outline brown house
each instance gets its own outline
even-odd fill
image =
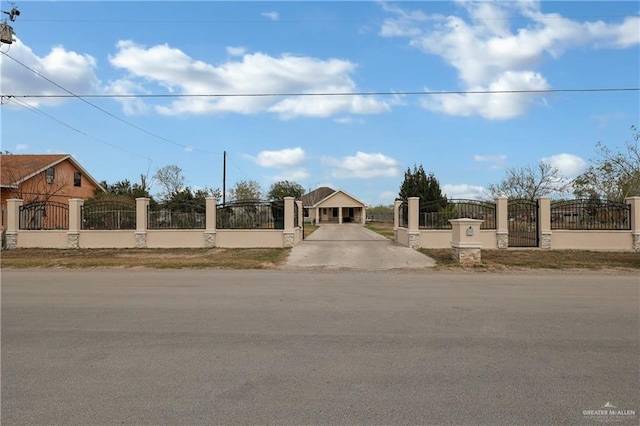
[[[105,191],[96,180],[71,156],[66,154],[40,155],[24,155],[0,154],[0,181],[2,216],[2,228],[5,223],[6,199],[22,199],[25,206],[35,203],[68,203],[69,199],[76,198],[85,199],[93,197],[96,190]]]

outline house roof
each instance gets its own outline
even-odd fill
[[[300,198],[304,206],[313,206],[319,202],[323,200],[332,194],[336,192],[335,190],[329,187],[320,187],[304,195]]]
[[[42,172],[48,168],[67,160],[82,173],[83,177],[87,179],[94,185],[104,191],[102,187],[73,157],[67,154],[48,154],[44,155],[32,154],[24,155],[0,154],[0,187],[14,188],[34,176]]]
[[[306,194],[301,197],[301,201],[303,202],[303,206],[310,207],[316,206],[329,199],[341,193],[352,199],[362,205],[366,207],[366,203],[363,202],[349,194],[341,190],[335,190],[329,187],[320,187]]]

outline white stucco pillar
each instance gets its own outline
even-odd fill
[[[551,199],[547,197],[541,197],[537,199],[538,203],[538,231],[539,247],[543,249],[551,249],[552,243],[551,218]]]
[[[318,225],[320,221],[320,207],[316,207],[315,210],[315,224]]]
[[[7,212],[6,235],[6,249],[13,249],[18,247],[18,238],[19,222],[20,208],[23,204],[23,200],[19,199],[8,199],[7,202]]]
[[[217,197],[205,197],[205,204],[206,207],[205,212],[205,230],[204,234],[205,240],[205,247],[210,248],[215,247],[216,239],[217,211]]]
[[[496,205],[496,225],[497,245],[498,249],[508,249],[508,198],[503,196],[502,196],[495,199]]]
[[[150,199],[145,197],[136,198],[136,228],[135,232],[136,246],[138,248],[147,248],[147,236],[148,208],[150,203]]]
[[[68,240],[67,245],[68,248],[79,248],[80,246],[79,236],[81,228],[82,214],[82,207],[85,202],[81,199],[69,199],[69,225],[67,235]]]
[[[338,223],[341,224],[343,223],[343,216],[342,207],[338,207]]]
[[[629,204],[632,207],[630,212],[631,216],[630,221],[632,236],[632,248],[635,253],[640,253],[640,197],[629,197],[625,199],[625,203]]]
[[[362,223],[363,225],[366,224],[366,206],[363,206],[362,209]]]

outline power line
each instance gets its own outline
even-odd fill
[[[78,95],[72,92],[18,60],[5,52],[0,52],[5,56],[17,63],[28,70],[52,84],[67,93],[67,95],[61,95],[57,97],[70,98],[76,98],[107,115],[133,128],[153,137],[163,141],[183,148],[189,150],[212,154],[220,154],[218,153],[200,149],[179,143],[163,137],[147,130],[128,121],[86,100],[83,95]],[[1,95],[0,96],[14,97],[23,97],[25,96]]]
[[[54,121],[84,136],[92,139],[98,142],[127,153],[147,160],[151,162],[150,158],[126,149],[122,147],[106,141],[91,135],[49,114],[35,107],[30,105],[23,101],[15,98],[8,98],[7,100],[35,113]]]
[[[25,98],[69,98],[73,97],[88,98],[186,98],[209,97],[213,98],[234,97],[301,97],[324,96],[427,96],[459,94],[463,95],[474,94],[512,94],[577,93],[620,92],[625,92],[640,91],[640,87],[624,87],[622,88],[587,88],[565,89],[541,89],[533,90],[529,89],[517,90],[455,90],[433,91],[392,91],[350,92],[314,92],[310,93],[292,92],[268,93],[238,93],[216,94],[87,94],[77,95],[51,94],[1,95]]]

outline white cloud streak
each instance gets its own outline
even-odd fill
[[[343,179],[354,178],[359,178],[394,177],[399,175],[400,171],[400,165],[398,161],[381,153],[366,153],[358,151],[355,156],[348,156],[338,159],[330,157],[323,157],[321,161],[323,165],[331,170],[331,175],[335,178]]]

